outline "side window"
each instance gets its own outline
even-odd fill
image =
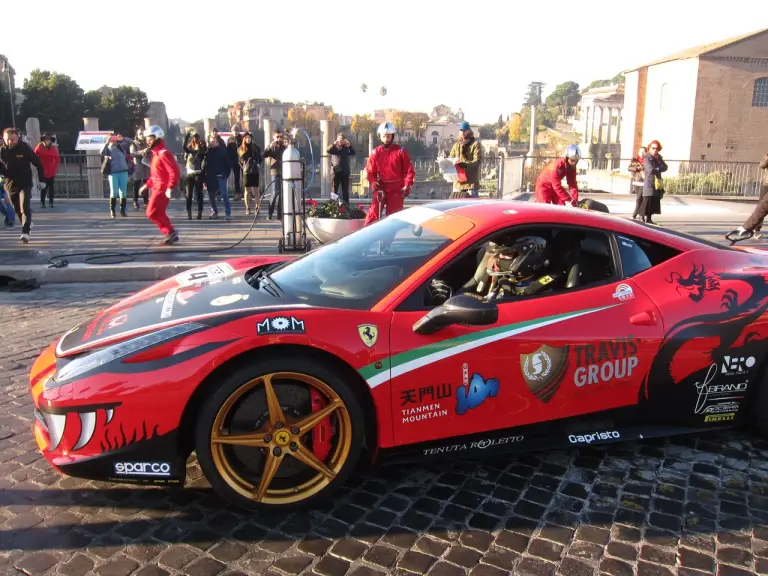
[[[468,292],[505,302],[538,297],[586,288],[616,280],[616,268],[609,234],[601,230],[563,227],[516,226],[496,233],[456,255],[451,262],[423,284],[398,309],[402,311],[430,309],[441,304],[450,296]],[[542,251],[527,257],[520,256],[521,247],[532,243],[540,247]]]
[[[616,238],[622,263],[624,277],[631,277],[641,272],[659,264],[673,257],[679,253],[675,250],[643,239],[622,235],[617,235]]]

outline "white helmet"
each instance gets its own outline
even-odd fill
[[[144,138],[151,136],[156,137],[154,138],[160,139],[164,138],[164,131],[159,125],[153,125],[144,131]]]
[[[383,141],[385,140],[385,136],[389,134],[394,135],[396,134],[396,128],[391,122],[387,121],[379,125],[377,132],[379,137]]]
[[[578,146],[573,143],[566,148],[564,156],[568,159],[572,159],[578,161],[581,157],[581,152]]]

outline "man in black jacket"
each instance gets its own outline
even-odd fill
[[[264,150],[263,157],[269,166],[271,174],[274,180],[273,188],[274,194],[269,206],[267,220],[271,220],[276,206],[278,206],[278,219],[282,218],[282,157],[287,147],[286,141],[283,137],[282,129],[278,128],[274,131],[272,144]]]
[[[31,197],[33,182],[31,167],[34,165],[37,170],[41,189],[45,187],[44,180],[44,168],[39,158],[29,145],[21,141],[21,134],[16,128],[7,128],[3,133],[3,143],[0,147],[0,173],[5,179],[5,188],[8,193],[16,215],[22,223],[22,232],[20,240],[28,244],[32,222],[31,207]]]
[[[238,151],[243,139],[238,125],[232,125],[232,135],[228,140],[226,145],[228,154],[233,171],[236,200],[238,201],[242,198],[241,183],[241,171],[239,167],[239,160]]]
[[[334,194],[338,195],[339,185],[342,189],[342,199],[344,203],[349,204],[349,191],[350,169],[349,156],[354,155],[355,152],[351,145],[350,141],[345,138],[344,134],[339,134],[335,143],[326,150],[331,157],[333,170],[333,190]]]

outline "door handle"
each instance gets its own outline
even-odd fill
[[[629,320],[631,324],[649,326],[656,325],[656,320],[653,314],[647,311],[645,311],[638,314],[631,316]]]

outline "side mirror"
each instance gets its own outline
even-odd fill
[[[455,295],[446,301],[443,305],[436,307],[415,323],[412,328],[415,333],[422,334],[432,334],[450,325],[457,324],[473,326],[484,326],[494,324],[498,318],[498,308],[496,304],[477,295],[469,293]]]

